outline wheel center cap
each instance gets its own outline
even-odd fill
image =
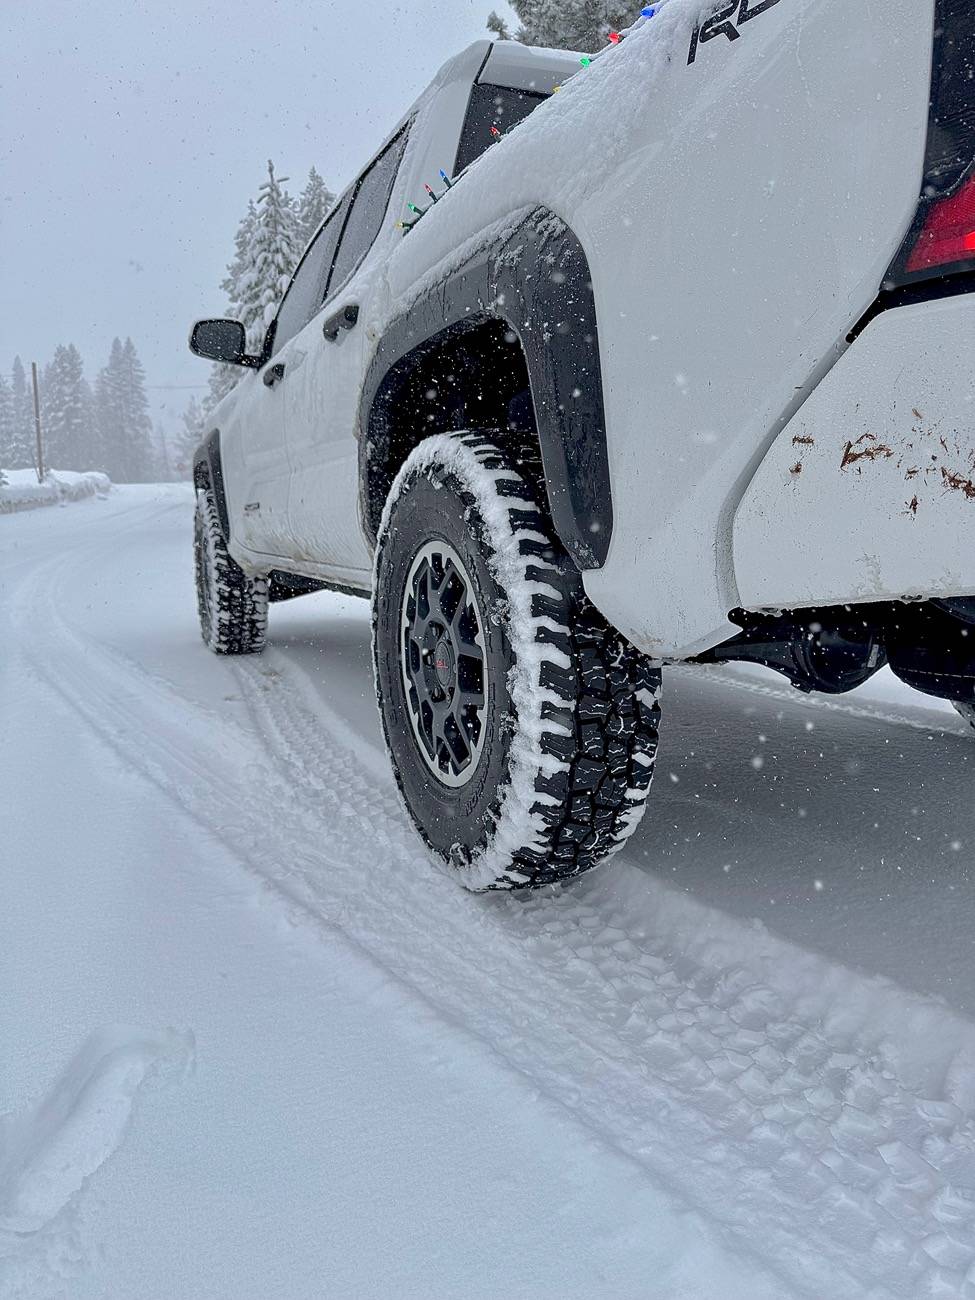
[[[455,668],[455,661],[453,651],[449,643],[445,638],[441,638],[436,643],[433,656],[433,665],[437,680],[441,687],[445,688],[453,683]]]

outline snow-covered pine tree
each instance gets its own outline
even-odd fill
[[[254,201],[250,200],[246,211],[238,226],[235,236],[235,255],[227,267],[227,273],[220,286],[227,298],[226,317],[243,321],[242,291],[245,278],[250,275],[251,251],[257,219],[257,211]],[[216,363],[211,367],[209,379],[209,391],[204,403],[207,410],[217,405],[233,388],[243,374],[238,367]]]
[[[7,464],[8,468],[30,468],[35,466],[36,442],[32,393],[25,369],[19,355],[13,360],[11,390],[12,412],[12,441]]]
[[[113,342],[108,362],[98,375],[95,399],[100,451],[103,463],[97,466],[118,482],[137,482],[152,481],[157,469],[152,440],[152,428],[145,389],[144,371],[131,339],[127,338],[124,344],[116,337]]]
[[[42,421],[46,467],[73,470],[92,469],[94,418],[92,392],[84,376],[82,357],[74,344],[57,346],[52,360],[45,368],[41,394],[42,404]]]
[[[257,202],[251,201],[235,235],[235,253],[221,286],[227,297],[227,316],[244,323],[248,349],[256,354],[261,351],[267,329],[304,248],[299,205],[282,187],[285,178],[275,177],[273,163],[268,161],[268,180],[261,185]],[[239,367],[216,364],[211,369],[208,394],[203,405],[208,412],[230,392],[243,375]],[[332,198],[314,168],[305,191],[317,191],[319,184],[325,196]],[[310,207],[306,215],[312,220]],[[318,181],[312,184],[313,174]]]
[[[261,185],[256,208],[256,217],[247,254],[246,268],[239,277],[236,319],[242,320],[247,331],[249,347],[255,352],[260,350],[266,330],[289,283],[302,251],[296,207],[290,195],[282,187],[285,178],[275,177],[273,163],[268,161],[268,180]]]
[[[298,241],[303,251],[320,227],[334,204],[336,197],[334,193],[328,189],[316,168],[312,166],[309,173],[308,182],[298,198],[297,210],[299,234]]]
[[[121,481],[124,470],[124,431],[121,392],[121,373],[122,345],[117,336],[113,341],[109,360],[97,375],[94,392],[97,436],[99,455],[96,468],[108,474],[113,481]]]
[[[241,300],[241,289],[243,278],[249,269],[252,243],[257,220],[257,211],[255,202],[252,198],[248,203],[247,209],[239,224],[234,238],[235,250],[234,257],[227,267],[227,274],[220,286],[224,292],[231,307],[238,308]]]
[[[145,373],[131,338],[127,338],[122,348],[121,371],[125,443],[130,482],[152,481],[156,475],[157,466],[152,440],[152,425],[145,388]]]
[[[3,475],[3,469],[12,467],[11,456],[13,445],[13,401],[10,383],[5,376],[0,375],[0,486],[4,482]]]
[[[195,452],[203,437],[205,418],[205,410],[196,397],[191,397],[181,416],[181,426],[173,438],[171,444],[171,457],[175,474],[178,478],[186,480],[192,477],[193,460]]]
[[[608,32],[631,25],[640,9],[634,0],[624,4],[620,0],[509,0],[522,25],[515,38],[530,45],[596,52],[605,46]],[[489,18],[488,25],[491,30],[498,32],[498,25]]]
[[[489,15],[487,21],[487,26],[488,30],[495,34],[499,40],[507,40],[511,39],[511,34],[506,21],[493,10]]]

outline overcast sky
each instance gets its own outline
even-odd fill
[[[8,373],[14,355],[45,362],[59,342],[77,343],[90,378],[105,363],[113,335],[132,335],[153,385],[206,385],[207,370],[185,348],[190,321],[225,307],[219,288],[239,218],[261,181],[269,156],[297,191],[314,163],[332,189],[342,188],[448,56],[486,34],[485,17],[499,0],[316,0],[0,0],[0,285],[0,371]],[[154,408],[171,426],[191,392],[153,390]]]

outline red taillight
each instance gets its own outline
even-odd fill
[[[935,0],[929,123],[920,200],[911,229],[889,269],[882,285],[886,292],[917,288],[923,295],[926,282],[934,295],[943,292],[975,292],[975,0]]]
[[[924,225],[907,261],[905,269],[909,274],[970,260],[975,252],[975,177],[970,177],[953,196],[936,202],[928,212]]]

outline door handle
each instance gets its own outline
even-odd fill
[[[349,331],[356,326],[359,316],[359,306],[355,304],[348,304],[324,322],[323,331],[325,339],[331,342],[337,341],[341,330]]]
[[[273,388],[285,375],[285,365],[282,363],[275,363],[267,368],[263,375],[263,384],[269,388]]]

